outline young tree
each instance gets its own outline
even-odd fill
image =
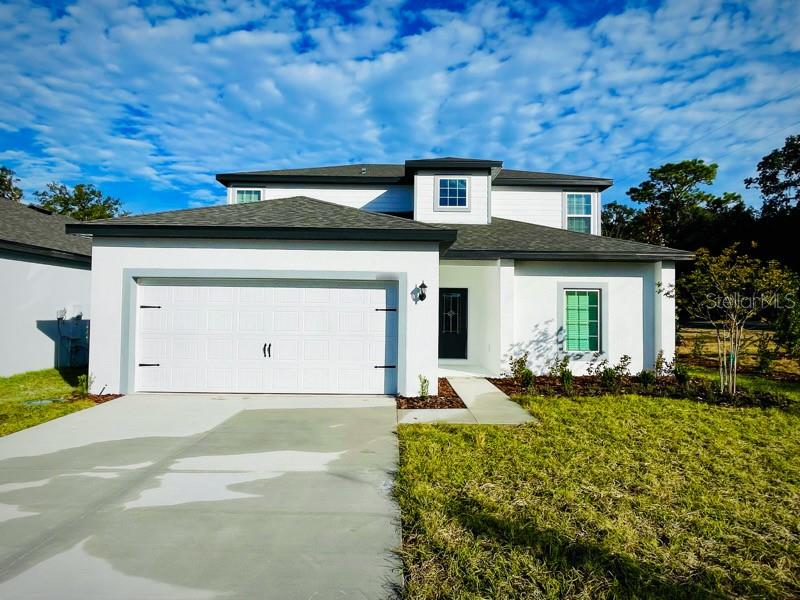
[[[23,191],[16,184],[20,181],[13,170],[4,166],[0,166],[0,200],[19,202],[23,199]]]
[[[793,207],[800,206],[800,135],[794,135],[786,138],[785,142],[783,147],[772,151],[761,159],[757,166],[758,176],[745,179],[746,188],[759,188],[763,199],[762,213],[768,214],[784,212]]]
[[[766,262],[738,253],[736,245],[727,248],[718,256],[714,256],[705,249],[697,250],[694,269],[679,281],[678,299],[683,309],[693,318],[710,322],[716,333],[720,382],[720,390],[732,395],[736,393],[736,385],[739,354],[742,348],[744,329],[748,322],[761,320],[774,311],[777,303],[792,293],[794,281],[792,273],[774,261]]]
[[[119,199],[105,195],[92,184],[77,184],[72,190],[63,184],[53,182],[47,185],[47,189],[43,191],[38,191],[34,193],[41,206],[55,213],[69,216],[82,221],[109,218],[126,214],[122,209],[122,205]]]

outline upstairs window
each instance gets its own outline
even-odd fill
[[[585,193],[568,193],[566,196],[566,222],[568,230],[577,232],[588,233],[592,233],[592,199],[591,194]]]
[[[236,192],[236,196],[235,200],[237,204],[242,203],[248,203],[261,201],[261,190],[237,189]]]
[[[565,327],[565,335],[564,348],[566,352],[598,352],[600,348],[600,290],[566,290],[564,323]]]
[[[438,209],[468,209],[468,182],[466,178],[458,178],[442,177],[438,179]]]

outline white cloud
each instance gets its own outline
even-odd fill
[[[428,22],[428,28],[405,35],[408,9],[397,3],[371,2],[346,17],[316,3],[273,5],[211,1],[188,8],[78,0],[57,17],[44,8],[13,0],[0,8],[0,51],[0,161],[13,166],[31,191],[51,179],[142,183],[154,190],[175,190],[173,206],[217,201],[223,194],[212,175],[222,171],[334,164],[355,160],[380,162],[441,153],[503,159],[509,167],[594,174],[615,177],[621,183],[607,197],[618,198],[659,162],[699,156],[712,160],[721,155],[720,186],[738,191],[761,155],[781,143],[798,112],[800,4],[767,0],[733,3],[716,0],[669,0],[653,12],[637,7],[606,15],[587,26],[575,26],[566,8],[539,14],[536,8],[479,0],[460,14],[439,10],[413,16]]]

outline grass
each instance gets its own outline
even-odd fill
[[[0,437],[94,405],[90,400],[67,401],[41,405],[29,405],[24,402],[48,399],[66,399],[74,392],[80,370],[63,370],[50,369],[19,374],[9,377],[0,377]]]
[[[745,389],[753,391],[768,392],[784,395],[797,402],[800,402],[800,382],[796,381],[789,381],[770,379],[758,375],[737,373],[737,387],[740,389]],[[718,371],[712,368],[694,366],[689,368],[691,375],[710,379],[718,383],[719,381],[719,375]]]
[[[715,368],[718,360],[716,337],[713,329],[689,328],[682,328],[680,332],[679,344],[676,350],[677,357],[681,363]],[[745,343],[739,358],[740,366],[744,369],[754,369],[758,363],[756,348],[756,344],[759,337],[770,333],[760,330],[745,330],[744,335]],[[780,355],[774,360],[773,369],[776,374],[797,378],[800,374],[800,363],[795,359]],[[776,350],[775,345],[770,343],[771,350]]]
[[[628,396],[572,399],[531,397],[517,399],[535,416],[536,422],[522,426],[401,425],[399,429],[401,456],[395,494],[401,508],[404,543],[401,552],[406,574],[406,599],[527,598],[800,598],[800,418],[777,410],[724,408],[685,401]]]

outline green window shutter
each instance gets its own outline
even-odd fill
[[[567,290],[565,300],[565,350],[571,352],[599,352],[600,327],[599,290]]]

